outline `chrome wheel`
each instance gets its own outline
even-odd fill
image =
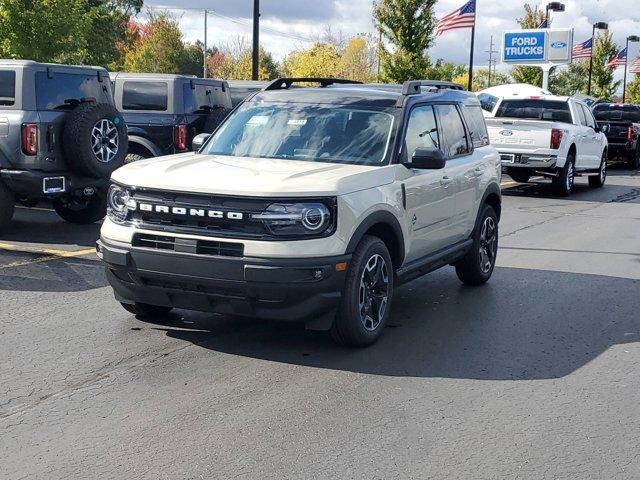
[[[390,291],[389,274],[387,263],[381,255],[375,253],[367,262],[362,273],[359,289],[359,305],[360,319],[365,329],[369,331],[375,331],[381,323],[387,308],[388,300]]]
[[[497,234],[496,223],[492,217],[487,217],[483,222],[480,235],[480,245],[479,249],[480,267],[483,273],[486,274],[491,270],[495,261],[497,249]]]
[[[605,157],[602,161],[602,162],[599,174],[600,178],[600,182],[603,184],[605,183],[607,172],[606,159]]]
[[[103,119],[97,122],[92,130],[91,139],[93,152],[99,162],[107,163],[114,159],[118,152],[119,141],[117,128],[113,122],[107,119]]]
[[[575,178],[574,171],[574,166],[572,162],[569,162],[567,166],[566,183],[566,190],[567,192],[571,192],[573,188]]]

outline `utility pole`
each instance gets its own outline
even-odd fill
[[[489,50],[484,52],[489,53],[489,64],[488,83],[487,87],[492,87],[492,69],[495,70],[495,66],[497,62],[494,58],[494,54],[500,53],[494,49],[493,35],[491,35],[490,40],[490,46]]]
[[[253,42],[252,65],[252,80],[259,80],[259,27],[260,9],[259,0],[254,0],[253,19]]]
[[[205,8],[204,13],[204,44],[203,59],[204,57],[203,64],[203,78],[207,78],[208,75],[207,54],[208,47],[207,42],[207,30],[208,26],[207,24],[208,16],[208,12]]]

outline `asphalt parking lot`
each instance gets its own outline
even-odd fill
[[[394,305],[391,326],[377,345],[361,351],[336,348],[325,334],[306,332],[302,327],[180,311],[155,323],[136,320],[116,303],[92,248],[99,228],[66,225],[49,210],[17,210],[13,233],[0,236],[0,479],[127,478],[172,479],[220,478],[521,479],[640,479],[640,173],[614,169],[603,190],[589,190],[584,179],[576,180],[576,193],[568,199],[553,196],[547,184],[515,185],[506,178],[498,267],[489,285],[475,289],[462,287],[450,267],[399,288]]]

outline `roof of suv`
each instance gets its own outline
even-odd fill
[[[61,68],[65,69],[90,70],[98,70],[105,71],[104,67],[97,66],[79,65],[71,65],[51,63],[43,63],[30,60],[0,59],[0,66],[15,67],[48,67],[60,69]]]

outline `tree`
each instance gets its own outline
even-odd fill
[[[425,77],[430,65],[427,50],[432,42],[432,37],[436,22],[433,11],[436,0],[379,0],[374,6],[373,13],[376,25],[381,34],[392,46],[391,52],[384,45],[380,45],[382,66],[385,79],[397,82],[402,82],[409,79]]]
[[[614,81],[614,69],[606,67],[611,57],[617,53],[619,49],[618,45],[614,43],[610,32],[604,31],[597,35],[594,43],[593,56],[593,64],[592,85],[591,94],[595,97],[601,100],[608,100],[612,98],[621,83],[620,81]]]
[[[428,69],[427,78],[435,80],[451,81],[455,78],[460,77],[466,74],[468,67],[464,65],[458,65],[451,62],[447,62],[442,59],[438,59],[433,66]],[[465,89],[467,84],[465,83]]]
[[[246,38],[242,37],[238,37],[233,40],[217,48],[215,52],[209,56],[208,61],[209,70],[212,77],[220,78],[230,80],[250,80],[252,77],[252,51]],[[271,53],[260,47],[259,52],[259,80],[271,80],[279,77],[279,71],[278,66]]]
[[[283,68],[284,72],[287,76],[298,77],[329,77],[336,76],[340,68],[341,57],[339,52],[333,45],[326,43],[316,43],[308,49],[295,51],[289,54],[285,59],[283,63]]]
[[[537,86],[541,86],[542,82],[542,72],[539,67],[525,66],[518,65],[511,70],[510,75],[515,83],[524,83]],[[524,7],[525,12],[523,17],[515,19],[522,29],[533,29],[538,28],[541,23],[545,18],[545,13],[543,10],[539,9],[537,5],[533,7],[529,4],[525,4]]]
[[[626,91],[626,102],[636,104],[640,104],[640,75],[635,75],[633,80],[627,84]]]
[[[563,95],[570,96],[579,93],[586,93],[587,89],[588,67],[588,60],[575,60],[573,63],[559,70],[555,71],[553,77],[550,82],[550,91],[557,95]]]
[[[376,69],[377,63],[377,46],[374,42],[371,36],[360,35],[349,38],[344,49],[340,54],[340,59],[338,63],[338,75],[343,78],[366,83],[375,82],[377,75]]]
[[[474,71],[472,86],[472,91],[478,91],[489,87],[489,68],[481,68]],[[491,85],[499,85],[509,83],[509,77],[501,72],[492,72],[491,77]],[[468,84],[468,71],[466,68],[465,72],[461,75],[452,79],[452,81],[466,87]]]

